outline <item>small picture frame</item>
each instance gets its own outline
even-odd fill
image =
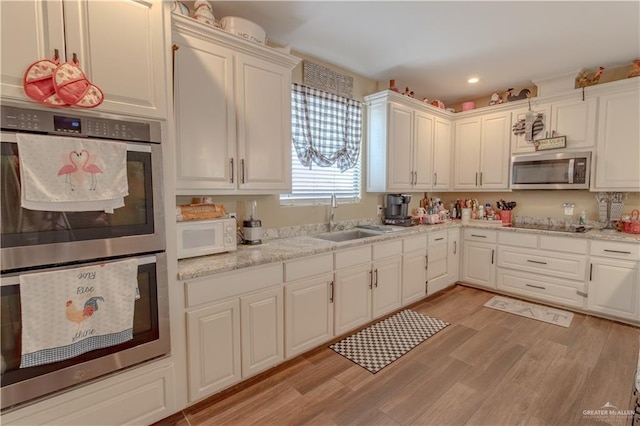
[[[566,136],[556,136],[556,137],[541,139],[534,141],[535,149],[537,151],[564,148],[566,147]]]

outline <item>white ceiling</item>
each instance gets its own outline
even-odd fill
[[[418,98],[440,99],[447,104],[483,96],[512,87],[528,86],[533,81],[583,69],[610,68],[630,64],[633,59],[640,57],[640,1],[445,1],[214,1],[212,5],[215,17],[238,16],[251,20],[265,29],[268,39],[279,44],[290,44],[293,50],[345,68],[363,76],[380,81],[396,80],[396,85],[403,89],[408,85]],[[481,80],[474,85],[467,84],[467,78],[478,76]]]

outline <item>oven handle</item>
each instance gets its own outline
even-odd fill
[[[116,262],[124,259],[117,259],[115,260],[111,260],[104,262],[90,262],[79,264],[42,270],[35,271],[34,273],[39,272],[48,272],[56,270],[72,269],[76,267],[80,267],[89,266],[102,263],[109,263]],[[15,285],[19,285],[19,276],[23,274],[27,274],[31,272],[27,271],[22,273],[17,273],[9,275],[10,276],[0,278],[0,287],[10,286]],[[136,258],[138,261],[138,265],[145,265],[150,264],[157,263],[157,255],[147,255],[149,256],[137,257]]]
[[[126,143],[127,151],[140,152],[151,153],[151,145],[145,141],[140,143]],[[1,141],[7,143],[17,143],[17,133],[15,132],[1,131]],[[103,139],[93,139],[93,138],[89,140],[109,142],[124,143],[126,142]],[[50,135],[53,137],[58,137],[55,135]],[[86,139],[84,138],[76,138],[79,139]],[[72,137],[71,135],[66,137]]]

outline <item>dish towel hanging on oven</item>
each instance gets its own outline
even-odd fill
[[[111,214],[115,208],[124,207],[124,197],[128,195],[128,189],[126,155],[126,144],[106,141],[27,134],[18,134],[17,138],[20,163],[21,191],[21,204],[23,208],[34,210],[57,211],[104,211]]]
[[[21,368],[29,367],[68,359],[90,351],[123,343],[133,338],[133,324],[134,308],[137,291],[137,259],[129,259],[121,261],[65,270],[20,275],[20,285],[22,339]]]

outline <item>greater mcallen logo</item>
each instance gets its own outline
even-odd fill
[[[629,418],[629,419],[633,416],[634,412],[633,410],[622,410],[617,407],[610,402],[607,402],[606,404],[598,409],[588,409],[583,411],[583,416],[590,419],[605,422],[610,421],[615,418],[617,419],[624,418]]]

